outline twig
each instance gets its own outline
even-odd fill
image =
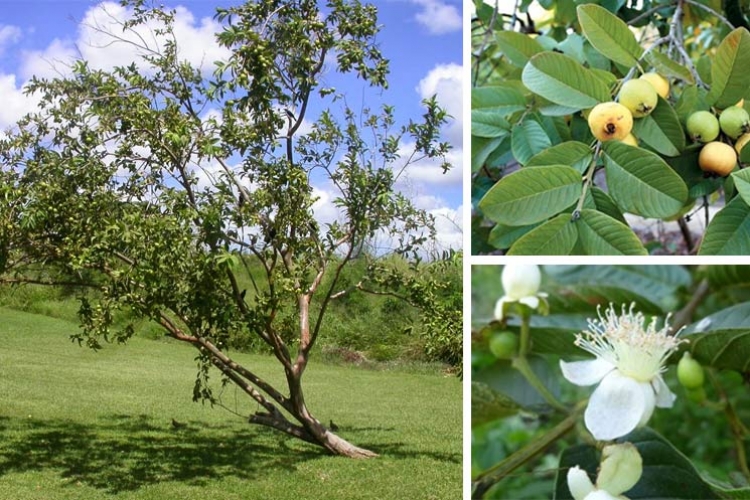
[[[709,283],[707,279],[703,279],[699,284],[694,291],[692,296],[687,304],[674,315],[674,319],[671,330],[671,334],[675,334],[683,327],[692,322],[695,311],[709,293],[710,289]]]
[[[704,10],[710,13],[716,17],[724,23],[731,29],[735,29],[735,27],[729,20],[713,9],[694,0],[681,0],[685,3],[687,3],[696,7]]]
[[[694,250],[694,243],[691,232],[684,217],[679,217],[677,221],[684,240],[687,246],[688,253],[692,254]]]

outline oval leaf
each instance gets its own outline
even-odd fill
[[[578,110],[595,106],[599,102],[609,101],[611,97],[605,83],[598,78],[590,71],[569,57],[555,52],[545,52],[533,56],[524,68],[522,75],[522,80],[525,86],[533,92],[557,104]]]
[[[678,78],[689,84],[694,84],[695,82],[694,77],[686,67],[674,61],[666,55],[660,52],[652,51],[646,55],[646,59],[658,73],[665,77],[671,77]]]
[[[712,59],[711,74],[711,89],[707,97],[708,103],[720,109],[733,105],[748,94],[747,90],[750,85],[750,74],[747,70],[750,65],[750,34],[745,28],[737,28],[724,38]]]
[[[474,136],[488,138],[502,137],[510,132],[510,124],[505,120],[501,114],[495,111],[475,110],[471,110],[471,134]]]
[[[576,141],[568,141],[545,150],[537,154],[527,162],[526,166],[542,166],[556,164],[570,165],[579,172],[583,173],[590,164],[592,157],[591,148],[586,144]]]
[[[681,337],[690,341],[687,347],[691,354],[703,364],[719,368],[746,371],[750,369],[750,302],[737,304],[713,314],[690,325],[682,332]]]
[[[676,113],[667,100],[658,95],[658,103],[652,113],[640,119],[634,120],[634,135],[659,153],[666,156],[678,156],[685,147],[685,134]]]
[[[506,417],[516,413],[521,408],[514,400],[494,390],[486,384],[474,381],[471,382],[471,421],[472,427],[486,423],[496,419]]]
[[[542,46],[534,39],[527,35],[513,31],[503,31],[495,35],[495,39],[498,46],[502,52],[512,64],[519,67],[523,67],[528,61],[530,57],[544,50]]]
[[[742,170],[732,173],[731,176],[734,181],[735,187],[737,191],[742,198],[746,204],[750,205],[750,169],[742,169]]]
[[[623,211],[646,217],[665,218],[675,215],[681,210],[687,199],[688,189],[681,177],[673,170],[656,154],[611,140],[603,145],[605,170],[609,194]]]
[[[602,7],[595,4],[578,5],[577,11],[578,19],[583,33],[596,50],[611,60],[626,67],[634,67],[644,51],[636,40],[634,35],[623,21]]]
[[[575,226],[571,222],[570,214],[566,213],[562,213],[550,220],[532,230],[517,240],[510,249],[507,255],[569,255],[575,246],[578,236]]]
[[[746,255],[750,253],[750,206],[738,195],[733,199],[721,210],[716,214],[709,224],[699,250],[699,255]]]
[[[502,115],[506,115],[525,108],[526,104],[524,96],[516,89],[504,86],[491,86],[487,87],[472,88],[471,105],[471,110],[494,111]]]
[[[534,120],[527,119],[519,125],[514,126],[511,133],[511,142],[513,154],[516,160],[523,165],[527,163],[531,157],[550,147],[551,141],[541,124]]]
[[[585,253],[589,255],[647,255],[647,252],[638,238],[628,226],[598,211],[589,209],[582,209],[580,218],[576,222],[580,241]]]
[[[505,225],[518,226],[532,224],[543,221],[570,206],[580,196],[581,186],[581,175],[570,167],[562,165],[541,167],[526,167],[503,178],[491,188],[480,202],[479,206],[485,216],[494,221]]]

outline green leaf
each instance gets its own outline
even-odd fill
[[[593,4],[579,5],[577,11],[578,19],[583,33],[596,50],[613,61],[627,67],[632,67],[636,65],[643,52],[643,50],[636,40],[634,35],[623,21],[600,6]]]
[[[685,134],[676,113],[667,100],[658,95],[658,103],[652,113],[642,118],[634,120],[633,134],[659,153],[666,156],[678,156],[685,147]]]
[[[719,368],[746,371],[750,368],[750,302],[744,302],[719,311],[690,325],[681,333],[680,337],[690,340],[687,348],[695,358],[703,364]]]
[[[523,67],[528,61],[530,57],[544,50],[542,46],[534,39],[527,35],[513,31],[503,31],[496,34],[496,41],[499,48],[512,64],[519,67]]]
[[[739,196],[733,199],[722,209],[716,214],[709,224],[699,250],[699,255],[746,255],[750,253],[750,206]]]
[[[514,126],[511,133],[511,141],[513,154],[515,158],[520,164],[525,165],[531,157],[551,146],[551,141],[541,124],[534,120],[527,119],[519,125]]]
[[[622,210],[646,217],[661,218],[669,217],[679,212],[686,202],[688,193],[687,186],[677,173],[673,170],[656,154],[615,141],[603,143],[604,160],[607,183],[610,195]]]
[[[721,109],[734,105],[742,98],[749,94],[747,89],[750,85],[750,73],[748,69],[750,65],[750,34],[745,28],[737,28],[724,38],[713,57],[713,63],[711,69],[711,89],[707,97],[708,103]]]
[[[471,146],[471,152],[472,172],[476,172],[483,167],[487,159],[503,141],[503,137],[490,138],[472,137]]]
[[[517,241],[521,237],[533,229],[538,226],[538,224],[534,224],[523,226],[508,226],[500,224],[496,224],[490,232],[488,239],[489,244],[496,248],[503,249],[507,249]]]
[[[568,108],[583,109],[592,107],[599,103],[611,100],[610,94],[606,85],[589,70],[585,68],[569,57],[555,52],[544,52],[533,56],[524,68],[522,75],[522,81],[528,89],[550,101]]]
[[[510,398],[524,408],[532,410],[537,408],[546,406],[546,402],[534,387],[530,385],[521,373],[512,367],[510,362],[499,361],[492,366],[478,372],[472,376],[472,380],[485,384],[493,390]],[[533,371],[553,394],[559,395],[559,368],[556,366],[552,369],[545,359],[537,356],[529,357],[529,363]],[[496,328],[493,324],[486,328]]]
[[[539,167],[525,167],[503,178],[491,188],[478,205],[488,219],[503,224],[513,226],[522,226],[543,221],[570,206],[580,196],[581,184],[581,175],[570,167],[562,165]]]
[[[511,128],[510,124],[503,117],[498,111],[471,110],[471,134],[477,137],[490,138],[501,137],[509,133]]]
[[[572,252],[578,237],[575,226],[571,222],[571,216],[567,213],[562,213],[527,233],[516,241],[510,249],[507,255],[568,255]]]
[[[636,446],[643,461],[643,471],[640,479],[633,488],[622,494],[630,500],[645,500],[668,499],[672,500],[691,499],[714,499],[718,498],[707,483],[702,480],[698,472],[687,458],[662,436],[649,428],[640,428],[617,440],[618,443],[629,442]],[[560,464],[557,473],[554,500],[567,500],[572,499],[567,483],[567,471],[574,466],[578,466],[587,471],[594,483],[600,461],[600,456],[595,447],[590,445],[578,445],[564,449],[560,459]]]
[[[471,110],[493,111],[504,116],[523,109],[526,107],[526,101],[523,95],[519,91],[514,88],[506,86],[491,86],[487,87],[472,88],[471,106]]]
[[[474,381],[471,382],[471,421],[472,427],[515,414],[521,408],[518,404],[510,398],[494,390],[486,384]]]
[[[582,173],[586,170],[590,163],[593,155],[590,147],[583,143],[575,141],[568,141],[549,148],[533,156],[526,164],[527,167],[532,166],[542,166],[556,164],[570,165],[573,168]]]
[[[620,222],[626,225],[627,223],[622,213],[610,196],[606,192],[595,186],[593,186],[589,192],[591,194],[595,207],[598,211],[602,212]]]
[[[731,175],[734,181],[735,187],[737,191],[742,198],[746,204],[750,205],[750,169],[742,169],[742,170],[734,172]]]
[[[586,255],[647,255],[647,252],[638,238],[628,226],[600,212],[589,209],[582,209],[580,218],[576,222],[580,241]]]
[[[680,79],[691,85],[695,83],[694,77],[686,67],[674,61],[661,52],[651,51],[646,55],[646,59],[658,73],[665,77],[672,77]]]

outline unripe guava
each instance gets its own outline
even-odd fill
[[[740,107],[734,106],[730,106],[721,112],[719,119],[721,130],[728,136],[734,139],[745,133],[750,132],[750,116],[747,111]]]
[[[706,143],[714,140],[719,136],[720,127],[718,119],[709,111],[697,111],[690,115],[687,120],[686,126],[688,133],[692,140]]]
[[[624,83],[618,95],[619,103],[630,110],[634,118],[638,118],[649,115],[656,106],[658,102],[658,96],[655,87],[645,80],[635,79]]]
[[[704,171],[713,173],[723,177],[728,175],[735,167],[737,160],[737,155],[735,150],[730,146],[721,142],[716,141],[705,144],[700,152],[698,161],[700,168]]]
[[[621,142],[628,144],[632,146],[638,146],[638,142],[636,137],[631,133],[629,133]]]
[[[631,132],[633,125],[633,116],[629,109],[621,104],[614,102],[604,102],[596,105],[590,112],[588,118],[588,123],[591,131],[595,138],[601,141],[618,140],[622,140]]]
[[[653,86],[656,91],[661,97],[666,99],[668,97],[670,89],[670,85],[668,81],[660,75],[653,72],[642,74],[639,79],[647,81]]]
[[[493,333],[489,341],[489,347],[494,356],[500,359],[511,359],[517,354],[519,343],[518,337],[515,333],[508,331],[504,331]]]
[[[740,154],[744,146],[749,142],[750,142],[750,133],[746,133],[739,137],[737,141],[735,142],[734,146],[736,151],[738,155]]]
[[[679,362],[677,368],[677,373],[678,379],[682,386],[688,389],[697,389],[703,386],[705,379],[704,371],[699,362],[692,358],[689,352],[685,352]]]

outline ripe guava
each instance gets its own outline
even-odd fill
[[[713,141],[718,137],[720,129],[719,121],[710,111],[697,111],[690,115],[687,120],[686,127],[689,135],[693,141],[704,142],[704,143]]]
[[[666,99],[668,97],[670,89],[670,85],[668,81],[660,75],[653,72],[642,74],[642,76],[638,79],[644,80],[650,83],[661,97]]]
[[[620,141],[624,143],[633,146],[638,146],[638,142],[636,137],[631,133],[629,133],[625,138]]]
[[[612,101],[598,104],[590,111],[588,118],[588,123],[591,131],[595,138],[600,141],[619,140],[623,140],[631,132],[633,125],[633,116],[629,109],[621,104]]]
[[[511,359],[517,354],[519,343],[518,335],[510,331],[503,331],[501,332],[493,333],[489,341],[489,347],[494,356],[500,359]]]
[[[726,135],[734,139],[745,133],[750,132],[750,116],[745,109],[737,106],[730,106],[722,111],[719,118],[719,121],[721,129]]]
[[[656,90],[647,80],[635,79],[627,81],[623,84],[618,96],[619,103],[630,110],[634,118],[638,118],[646,116],[651,113],[658,103],[658,96]]]
[[[704,145],[700,152],[698,161],[700,168],[704,171],[713,173],[723,177],[728,175],[735,167],[737,160],[737,155],[735,150],[730,146],[721,142],[715,141]]]

